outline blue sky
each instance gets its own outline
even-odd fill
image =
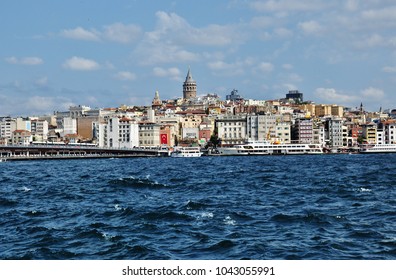
[[[79,0],[59,1],[51,0],[23,1],[3,0],[0,4],[0,115],[22,116],[44,114],[65,110],[71,105],[86,105],[92,107],[113,107],[121,105],[150,105],[157,89],[162,99],[182,97],[182,85],[189,66],[196,81],[198,95],[216,93],[223,98],[235,87],[244,98],[259,99],[275,99],[284,97],[288,90],[298,90],[304,93],[304,99],[318,103],[335,104],[356,107],[362,102],[366,109],[374,111],[396,108],[396,2],[392,0],[298,0],[279,0],[247,1],[243,0],[189,1],[150,1],[136,0],[98,1]]]

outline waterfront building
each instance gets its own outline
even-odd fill
[[[79,117],[76,119],[77,125],[77,134],[83,139],[89,141],[93,139],[94,137],[93,127],[93,123],[98,122],[99,120],[99,116],[81,116],[83,117]]]
[[[215,120],[215,128],[217,131],[218,136],[221,140],[221,145],[225,146],[238,144],[242,144],[246,141],[247,137],[246,132],[246,115],[222,115],[224,116],[219,116],[219,118]]]
[[[349,136],[348,129],[349,128],[345,125],[342,125],[342,135],[343,143],[343,147],[351,147],[350,143],[352,142]]]
[[[324,147],[326,143],[325,138],[325,127],[322,123],[318,124],[315,124],[315,122],[312,130],[313,140],[312,144],[319,144],[323,147]]]
[[[246,135],[248,140],[255,141],[261,141],[265,140],[272,141],[279,141],[277,134],[277,128],[278,124],[284,122],[284,116],[280,114],[266,114],[262,115],[247,115],[246,120]],[[292,140],[291,139],[290,130],[290,123],[287,127],[287,133],[290,135],[283,135],[288,137],[288,141]],[[285,128],[285,125],[282,125],[283,129]]]
[[[202,122],[202,116],[206,116],[205,111],[201,110],[196,110],[194,111],[186,111],[178,112],[177,115],[179,115],[179,121],[180,131],[181,135],[179,135],[179,140],[184,141],[191,141],[195,140],[197,141],[199,137],[199,126]]]
[[[296,119],[292,129],[292,138],[293,142],[306,144],[307,143],[313,143],[313,122],[311,118],[298,118]]]
[[[379,127],[382,127],[383,133],[384,144],[395,144],[396,142],[396,121],[394,120],[387,120],[389,121],[385,121],[379,124]]]
[[[362,135],[364,142],[375,144],[377,140],[377,124],[373,123],[369,123],[367,124],[363,124],[362,127]]]
[[[210,139],[214,132],[214,119],[210,118],[204,118],[200,125],[199,126],[199,141],[201,145],[203,145],[210,141]]]
[[[102,126],[106,131],[106,133],[99,133],[104,139],[98,143],[100,143],[107,147],[118,148],[132,148],[135,146],[139,146],[139,125],[132,119],[125,117],[112,117],[108,119],[106,126]]]
[[[0,119],[0,138],[2,138],[11,140],[12,136],[12,132],[16,130],[16,120],[10,117],[4,117]]]
[[[163,146],[175,146],[175,133],[174,126],[172,125],[161,125],[160,130],[160,145]]]
[[[11,141],[12,145],[29,145],[32,141],[32,135],[30,131],[26,130],[15,130],[12,132],[12,136]]]
[[[335,149],[343,147],[342,126],[342,118],[331,117],[326,119],[325,124],[326,137],[326,141],[328,145],[331,149]]]
[[[62,130],[61,131],[60,136],[63,137],[68,134],[77,134],[77,120],[73,118],[69,117],[64,117],[66,118],[58,119],[57,118],[58,128]]]
[[[195,80],[193,79],[190,68],[189,67],[185,81],[183,84],[183,98],[187,100],[187,99],[191,99],[196,97],[197,89],[197,85]]]
[[[143,147],[154,146],[160,146],[161,141],[160,137],[161,125],[155,123],[149,122],[139,122],[139,130],[138,135],[139,135],[138,139],[139,142],[137,146]]]
[[[287,144],[291,143],[291,127],[290,122],[278,122],[276,125],[276,138],[274,142],[278,143],[282,143]]]
[[[186,128],[182,128],[182,140],[188,142],[193,142],[199,139],[199,128],[197,127],[184,127]]]
[[[35,120],[31,120],[31,132],[33,140],[34,141],[40,141],[44,142],[48,140],[48,132],[49,130],[48,123],[46,120],[42,120],[34,119]]]
[[[24,130],[31,131],[31,120],[28,118],[23,118],[20,117],[16,118],[16,130]]]

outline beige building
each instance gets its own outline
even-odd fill
[[[320,117],[329,116],[333,116],[341,118],[343,117],[344,109],[343,111],[343,106],[335,105],[331,105],[321,104],[315,106],[315,116]]]
[[[147,122],[140,122],[139,125],[139,146],[141,147],[154,146],[159,146],[161,145],[160,138],[161,125],[155,123]]]

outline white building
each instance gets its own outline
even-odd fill
[[[31,121],[30,119],[26,119],[22,118],[18,117],[20,118],[16,118],[16,130],[22,130],[31,131]]]
[[[240,116],[230,115],[228,116],[223,116],[215,121],[215,124],[218,132],[218,136],[221,140],[221,145],[230,145],[241,144],[245,142],[247,138],[246,131],[246,116]]]
[[[343,134],[342,125],[342,118],[332,117],[326,120],[326,139],[328,143],[328,146],[334,149],[338,148],[343,147],[343,137],[342,132]]]
[[[268,114],[264,115],[248,115],[246,119],[246,135],[249,140],[256,141],[264,141],[262,140],[274,141],[278,140],[278,133],[282,126],[282,131],[281,136],[283,137],[287,136],[288,140],[284,139],[285,142],[290,142],[290,125],[285,130],[286,124],[280,124],[284,123],[282,115],[276,114]],[[279,124],[279,131],[277,128]],[[289,135],[284,134],[288,133]]]
[[[395,144],[396,142],[396,123],[394,122],[385,122],[383,132],[384,130],[384,139],[386,144]]]
[[[16,120],[9,117],[4,117],[0,119],[0,138],[3,138],[11,140],[12,136],[12,132],[16,130]]]
[[[109,118],[106,124],[99,124],[99,146],[109,147],[114,148],[131,148],[139,146],[139,125],[133,120],[129,118],[125,117],[113,117]]]
[[[65,135],[72,134],[77,134],[77,120],[73,118],[67,117],[66,117],[62,119],[62,124],[61,128],[63,129],[61,133],[60,132],[61,137],[64,137]],[[59,126],[58,127],[59,129]]]
[[[31,120],[31,131],[33,139],[33,141],[47,141],[48,137],[48,122],[45,120]]]

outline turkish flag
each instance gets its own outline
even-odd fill
[[[168,144],[168,135],[166,134],[160,134],[161,142],[161,144]]]

